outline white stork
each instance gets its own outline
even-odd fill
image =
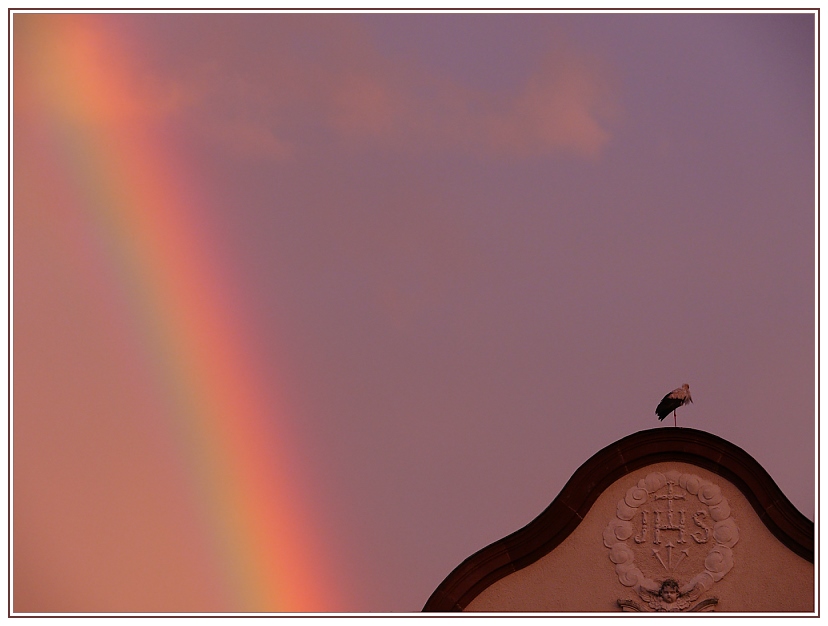
[[[676,414],[675,412],[677,408],[692,402],[692,398],[690,394],[688,384],[683,384],[682,387],[676,389],[665,395],[658,405],[655,411],[658,417],[659,421],[663,420],[672,411],[674,415],[674,426],[677,426]]]

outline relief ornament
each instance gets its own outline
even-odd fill
[[[650,473],[627,491],[616,507],[616,516],[610,520],[603,533],[603,540],[621,584],[632,589],[644,604],[628,599],[618,599],[619,607],[625,611],[655,611],[659,612],[712,611],[718,602],[716,597],[698,600],[731,570],[734,561],[733,548],[739,538],[739,531],[728,504],[718,486],[695,475],[672,471]]]

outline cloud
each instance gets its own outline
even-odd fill
[[[330,121],[333,127],[344,136],[384,137],[394,133],[406,109],[406,102],[378,77],[365,74],[355,74],[347,77],[332,89]]]
[[[552,151],[568,151],[584,156],[596,157],[603,150],[611,136],[599,113],[606,112],[607,103],[612,97],[612,93],[592,69],[578,60],[557,57],[549,60],[542,71],[531,78],[523,91],[512,98],[510,110],[490,121],[487,131],[493,149],[523,153],[540,153]]]
[[[173,48],[157,57],[162,84],[176,83],[177,93],[200,94],[186,112],[205,132],[234,151],[282,159],[335,142],[351,147],[373,147],[401,151],[443,151],[509,158],[557,153],[596,159],[610,142],[616,95],[610,74],[600,60],[581,53],[559,42],[549,47],[545,58],[519,89],[472,88],[438,68],[430,67],[409,58],[393,57],[377,47],[363,24],[349,16],[272,16],[255,21],[246,16],[224,16],[223,20],[192,20],[180,38],[165,44]]]
[[[380,51],[370,50],[370,59],[353,59],[355,70],[343,77],[331,80],[319,96],[329,102],[328,122],[332,129],[347,139],[401,149],[406,148],[483,153],[489,156],[527,156],[550,153],[565,153],[595,158],[603,151],[610,139],[609,125],[616,109],[613,85],[605,68],[595,59],[579,56],[572,51],[561,47],[548,53],[545,60],[520,89],[510,92],[468,88],[453,79],[401,61],[395,63],[379,61]]]
[[[241,119],[227,120],[227,121],[216,127],[215,137],[229,148],[235,154],[253,157],[265,157],[277,160],[290,159],[293,155],[293,148],[289,143],[279,138],[267,123]]]

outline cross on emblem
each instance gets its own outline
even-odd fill
[[[659,509],[654,506],[653,510],[655,514],[654,533],[654,544],[661,544],[660,535],[661,531],[679,531],[679,536],[677,543],[683,544],[687,542],[684,537],[685,533],[685,509],[678,510],[679,516],[679,521],[677,525],[674,521],[673,501],[678,500],[686,500],[686,493],[673,493],[674,482],[667,482],[667,493],[659,495],[657,492],[654,496],[654,500],[667,500],[667,510]],[[666,523],[661,522],[663,513],[666,513],[667,520]]]
[[[672,481],[667,481],[664,493],[653,492],[651,507],[641,509],[641,531],[633,539],[638,544],[645,543],[652,529],[652,542],[654,546],[651,553],[668,573],[674,571],[685,558],[689,556],[689,548],[679,549],[681,545],[687,543],[686,512],[684,507],[678,508],[678,505],[686,501],[686,493]],[[677,532],[678,536],[673,535],[668,539],[664,535],[669,532]],[[666,506],[656,506],[656,502],[666,504]],[[694,516],[695,525],[700,525]]]

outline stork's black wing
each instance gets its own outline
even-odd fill
[[[682,399],[675,397],[672,392],[664,397],[656,408],[655,412],[658,416],[658,420],[663,420],[668,415],[675,410],[680,407],[683,403]]]

